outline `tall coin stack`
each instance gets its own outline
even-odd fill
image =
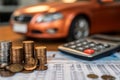
[[[12,43],[11,41],[1,41],[0,44],[0,68],[4,68],[6,66],[10,64],[10,55],[11,51]]]
[[[34,58],[34,41],[23,41],[23,47],[24,51],[23,49],[24,56],[24,60],[25,62],[23,63],[27,63],[27,59],[30,58]]]
[[[35,55],[38,60],[38,65],[37,70],[46,70],[47,68],[46,63],[47,65],[47,58],[46,51],[46,47],[42,46],[44,47],[41,46],[37,46],[39,47],[35,47]]]

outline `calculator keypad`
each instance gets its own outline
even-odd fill
[[[98,51],[102,50],[106,48],[109,48],[111,46],[108,44],[98,43],[91,41],[83,40],[79,41],[81,40],[78,40],[74,42],[69,42],[69,43],[62,45],[65,47],[70,48],[75,50],[84,52],[85,54],[89,54],[89,55],[93,54]]]

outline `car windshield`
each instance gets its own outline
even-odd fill
[[[90,0],[47,0],[47,2],[57,2],[70,3],[78,2],[87,1],[92,1]]]

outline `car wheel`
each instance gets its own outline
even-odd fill
[[[77,17],[79,18],[75,18],[72,23],[71,25],[67,39],[67,41],[77,40],[78,39],[83,38],[89,35],[89,21],[84,17]]]

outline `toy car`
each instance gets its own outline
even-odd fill
[[[17,9],[13,14],[10,21],[11,23],[12,28],[14,32],[23,34],[26,36],[36,38],[66,38],[69,40],[73,40],[85,37],[91,34],[106,32],[116,31],[120,31],[120,1],[118,0],[79,0],[73,3],[60,3],[56,2],[48,3],[42,3],[25,7]]]

